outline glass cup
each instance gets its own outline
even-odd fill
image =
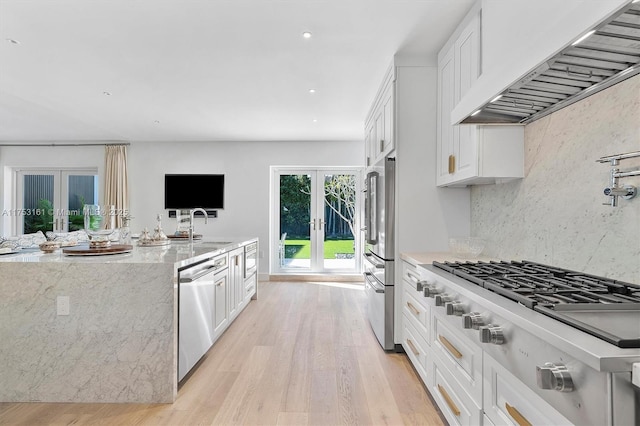
[[[88,204],[83,207],[84,221],[84,227],[89,237],[90,247],[94,248],[99,247],[108,247],[110,244],[110,237],[115,231],[115,206],[111,205],[100,205]]]

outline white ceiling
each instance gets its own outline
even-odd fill
[[[125,141],[362,140],[363,122],[384,73],[395,53],[433,58],[475,0],[0,0],[0,141],[81,141],[120,140]],[[303,31],[313,32],[310,40],[302,37]]]

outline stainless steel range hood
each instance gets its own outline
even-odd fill
[[[640,2],[635,0],[596,27],[524,76],[460,122],[464,124],[524,124],[529,123],[626,79],[640,73]]]

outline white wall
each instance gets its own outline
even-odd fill
[[[225,210],[218,210],[218,218],[209,220],[205,226],[203,217],[196,220],[195,230],[206,238],[223,240],[257,236],[260,240],[260,273],[268,273],[269,210],[270,194],[270,166],[361,166],[364,158],[364,145],[362,141],[348,142],[184,142],[166,143],[134,142],[129,149],[129,163],[131,191],[132,232],[139,232],[146,226],[150,231],[154,228],[156,213],[163,213],[163,228],[167,233],[176,231],[176,218],[168,218],[164,209],[164,173],[225,173]]]

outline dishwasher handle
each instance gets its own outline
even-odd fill
[[[179,280],[180,283],[187,283],[195,281],[207,275],[223,269],[226,267],[226,262],[222,260],[218,260],[213,263],[209,263],[202,269],[192,274],[185,276],[181,276]]]

